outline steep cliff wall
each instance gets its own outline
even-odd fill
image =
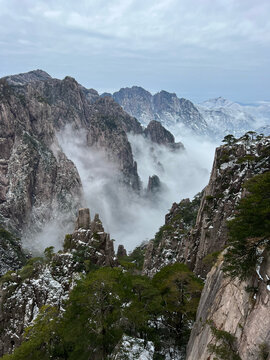
[[[51,146],[55,140],[53,123],[48,120],[49,115],[44,108],[43,102],[32,99],[27,107],[25,96],[16,92],[5,80],[0,80],[0,158],[0,212],[2,216],[1,221],[5,226],[15,230],[20,236],[27,226],[35,225],[37,228],[53,217],[55,213],[68,214],[74,212],[80,201],[81,193],[81,185],[78,173],[73,163],[68,160],[60,148],[53,152]],[[38,117],[31,111],[33,106],[37,112],[37,106],[43,116]]]
[[[264,253],[264,259],[255,276],[248,281],[241,282],[237,279],[233,279],[224,276],[223,270],[223,257],[221,254],[218,261],[208,274],[197,313],[196,322],[193,327],[187,350],[187,355],[186,360],[192,360],[196,359],[205,360],[213,360],[215,357],[211,351],[211,345],[224,347],[227,352],[227,358],[232,360],[237,353],[241,360],[257,360],[270,358],[270,333],[269,329],[270,319],[270,288],[269,284],[270,272],[270,256],[269,251]],[[231,338],[230,344],[226,343],[226,336]],[[215,334],[215,329],[220,337],[218,340]]]

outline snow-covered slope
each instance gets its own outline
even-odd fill
[[[199,111],[206,122],[217,138],[221,138],[230,133],[236,136],[242,136],[246,131],[253,130],[259,133],[263,133],[268,136],[270,132],[270,102],[262,102],[252,105],[245,105],[230,101],[221,97],[216,98],[205,101],[197,105]]]
[[[247,131],[256,129],[256,121],[254,117],[245,110],[245,107],[237,103],[228,100],[221,97],[217,98],[211,99],[204,102],[200,103],[197,107],[201,114],[204,119],[217,138],[223,138],[227,134],[232,134],[236,136],[241,136]]]

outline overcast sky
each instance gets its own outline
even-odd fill
[[[101,0],[0,0],[0,76],[41,68],[54,77],[62,78],[67,75],[74,76],[83,86],[95,88],[100,92],[107,91],[115,91],[122,87],[139,85],[153,92],[163,89],[197,102],[210,98],[220,96],[247,103],[259,100],[270,100],[270,0]]]

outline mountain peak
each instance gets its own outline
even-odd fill
[[[26,73],[22,73],[14,75],[8,76],[5,78],[10,85],[25,85],[25,84],[37,81],[45,81],[51,79],[51,76],[46,72],[40,69],[38,69]]]
[[[198,105],[209,108],[218,108],[223,107],[230,106],[235,103],[233,103],[233,102],[220,96],[219,97],[210,99],[203,102]]]

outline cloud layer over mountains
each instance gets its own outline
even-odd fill
[[[102,152],[87,148],[85,142],[85,134],[82,132],[77,135],[68,128],[58,135],[58,139],[65,153],[75,164],[81,177],[84,194],[85,206],[90,207],[92,218],[95,212],[99,213],[106,231],[110,232],[112,238],[116,239],[116,245],[122,243],[129,251],[144,240],[152,238],[164,220],[164,215],[174,202],[187,197],[192,197],[206,185],[209,177],[209,173],[212,163],[215,145],[192,138],[184,138],[187,151],[179,151],[173,152],[164,146],[155,145],[141,135],[129,135],[129,140],[132,146],[134,157],[138,165],[138,173],[141,179],[143,191],[141,195],[131,192],[125,187],[119,183],[121,176],[116,164],[108,161]],[[148,178],[154,174],[159,176],[162,186],[160,193],[154,197],[146,193]]]

